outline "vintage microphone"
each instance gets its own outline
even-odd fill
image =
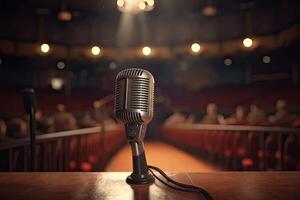
[[[29,126],[30,128],[30,162],[31,164],[30,169],[32,172],[35,171],[35,157],[36,133],[36,122],[35,120],[36,106],[35,91],[31,88],[27,88],[22,91],[23,96],[23,100],[26,113],[29,114],[30,118]]]
[[[154,177],[163,184],[173,189],[187,192],[200,193],[206,200],[213,200],[212,196],[203,188],[178,182],[172,179],[159,168],[154,166],[147,165],[144,149],[143,141],[145,134],[147,124],[152,120],[153,116],[154,92],[154,79],[151,73],[146,70],[140,69],[133,68],[129,69],[126,69],[118,73],[116,78],[115,95],[115,114],[117,118],[125,124],[125,129],[127,138],[131,146],[132,151],[133,171],[131,175],[127,177],[126,182],[130,184],[150,184],[154,182]],[[162,177],[157,176],[154,171],[158,172]]]
[[[148,170],[144,149],[143,139],[144,139],[147,125],[153,118],[154,89],[154,79],[151,73],[142,69],[130,68],[132,69],[126,69],[118,73],[116,78],[115,95],[115,113],[117,118],[125,124],[126,135],[130,145],[131,145],[133,166],[133,171],[131,175],[127,177],[126,182],[130,184],[148,184],[154,182],[154,178],[148,171]]]

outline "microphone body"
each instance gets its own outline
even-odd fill
[[[36,138],[35,140],[36,134],[36,122],[35,118],[36,108],[36,102],[35,93],[33,89],[31,88],[27,88],[22,91],[23,95],[23,97],[24,107],[27,114],[29,114],[30,118],[29,124],[30,130],[30,169],[32,172],[35,171],[35,154]]]
[[[145,70],[133,68],[131,69],[126,69],[118,73],[116,80],[115,97],[115,113],[117,118],[125,124],[126,137],[129,142],[132,151],[133,171],[131,175],[127,177],[126,182],[130,184],[147,184],[155,182],[153,176],[149,174],[144,149],[143,138],[144,140],[147,124],[153,119],[154,90],[154,79],[151,73]]]

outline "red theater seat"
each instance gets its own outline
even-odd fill
[[[223,146],[223,156],[224,158],[223,163],[223,167],[226,169],[232,169],[233,153],[234,146],[233,140],[234,142],[234,133],[233,133],[229,131],[225,133],[224,141]]]
[[[233,153],[234,155],[234,170],[241,170],[242,168],[242,160],[246,155],[246,135],[244,133],[236,132],[234,135]]]
[[[242,165],[244,170],[258,170],[259,168],[259,161],[262,156],[263,153],[262,152],[260,149],[260,137],[259,133],[255,133],[251,132],[247,134],[247,142],[248,146],[247,149],[246,156],[242,161]]]
[[[297,161],[298,163],[297,159],[298,155],[297,154],[299,153],[299,149],[297,143],[297,139],[295,135],[289,135],[284,144],[284,149],[283,162],[283,166],[284,170],[297,170]]]
[[[265,143],[265,169],[268,170],[275,170],[277,169],[279,160],[281,155],[280,154],[278,150],[277,137],[277,135],[275,134],[271,134],[267,136]]]
[[[79,146],[78,137],[74,136],[69,138],[68,139],[68,153],[69,153],[68,157],[68,161],[69,165],[68,164],[69,171],[79,171],[80,167],[78,161],[78,150]]]

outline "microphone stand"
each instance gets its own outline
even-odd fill
[[[36,148],[35,150],[36,142],[36,125],[35,114],[35,110],[33,109],[32,108],[29,114],[30,118],[30,158],[31,168],[30,168],[33,173],[35,170],[35,156]]]
[[[145,154],[144,149],[143,138],[144,140],[146,129],[146,125],[142,124],[139,124],[134,123],[130,124],[125,124],[125,126],[127,138],[131,147],[132,153],[133,171],[131,175],[127,177],[126,182],[129,184],[150,184],[154,182],[154,177],[148,172],[148,168]]]
[[[28,115],[29,115],[30,141],[30,171],[34,172],[35,170],[35,154],[36,136],[36,123],[35,116],[36,110],[35,93],[33,89],[32,88],[28,88],[23,90],[23,98],[25,110]]]

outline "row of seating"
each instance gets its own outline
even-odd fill
[[[36,146],[36,155],[35,171],[102,171],[112,154],[116,152],[125,142],[125,138],[122,128],[119,129],[106,131],[65,137],[60,137],[45,141],[39,142]],[[29,171],[29,166],[30,150],[28,145],[22,145],[17,147],[4,149],[0,149],[0,158],[1,162],[0,167],[0,171]]]
[[[300,93],[299,86],[295,85],[289,85],[283,84],[279,86],[270,85],[266,84],[262,85],[258,84],[258,85],[252,84],[254,85],[232,86],[220,86],[212,88],[203,88],[196,91],[190,91],[185,88],[180,88],[172,86],[164,89],[163,93],[172,98],[172,107],[180,107],[187,108],[195,110],[204,110],[207,104],[213,102],[216,104],[225,111],[238,105],[248,105],[254,102],[259,103],[260,107],[265,110],[269,111],[273,110],[273,106],[278,99],[285,99],[288,104],[289,108],[297,110],[299,106],[300,98]],[[175,91],[174,88],[178,88]],[[223,98],[225,96],[228,98]]]
[[[56,111],[57,104],[61,104],[68,105],[68,110],[74,113],[82,113],[86,111],[90,108],[94,101],[104,98],[107,95],[112,94],[99,90],[91,90],[93,91],[80,90],[72,91],[72,94],[70,96],[63,93],[56,92],[45,90],[37,90],[36,93],[37,103],[37,107],[45,113],[52,113]],[[6,95],[0,98],[0,116],[13,116],[21,114],[19,113],[24,113],[24,106],[22,97],[21,93],[22,89],[8,88],[0,88],[1,93]],[[109,106],[113,106],[110,103]]]
[[[192,153],[222,167],[227,170],[300,170],[300,156],[298,153],[300,149],[300,135],[296,133],[255,132],[243,131],[216,131],[208,130],[174,129],[164,127],[166,128],[161,128],[161,134],[167,141],[192,152]]]

